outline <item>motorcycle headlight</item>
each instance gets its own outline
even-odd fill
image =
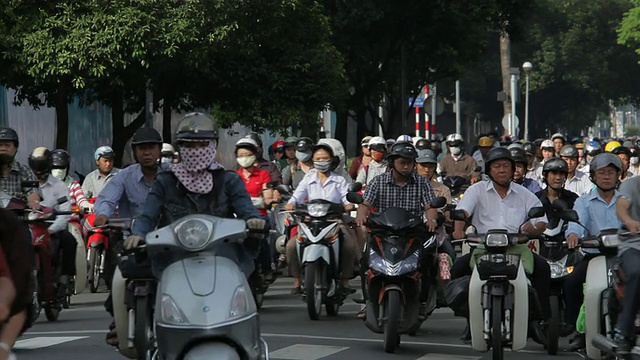
[[[485,245],[489,247],[504,247],[509,245],[509,238],[508,234],[502,233],[491,233],[486,235],[485,241]]]
[[[180,325],[186,323],[186,317],[181,310],[168,294],[163,294],[161,300],[161,318],[163,322],[167,323],[176,324]]]
[[[41,213],[36,211],[32,211],[28,213],[27,218],[29,220],[35,220],[39,218],[41,214]]]
[[[419,263],[419,251],[417,250],[412,254],[400,262],[394,264],[380,256],[372,249],[369,250],[369,266],[372,270],[390,276],[399,276],[417,270]]]
[[[177,225],[174,229],[174,231],[180,243],[187,249],[193,251],[198,251],[204,248],[207,244],[213,232],[213,224],[197,219],[191,219]]]
[[[610,235],[603,235],[599,238],[601,242],[604,247],[618,247],[618,246],[620,242],[619,238],[617,234],[614,234]]]
[[[231,320],[244,317],[246,314],[250,313],[255,306],[253,302],[253,297],[244,285],[240,285],[236,290],[232,298],[231,304],[228,316],[228,319]]]
[[[310,216],[315,217],[322,217],[326,215],[329,209],[330,205],[331,204],[307,204],[307,210]]]
[[[573,267],[568,268],[565,266],[567,261],[567,256],[564,256],[561,260],[557,261],[548,261],[551,273],[551,278],[553,279],[560,278],[566,275],[567,275],[573,271]]]

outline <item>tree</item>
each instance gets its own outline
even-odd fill
[[[624,15],[620,28],[618,30],[618,43],[632,48],[635,47],[635,52],[640,56],[640,0],[631,0],[633,7],[628,10]]]
[[[628,125],[625,127],[625,131],[624,136],[627,137],[640,136],[640,127],[638,126]]]

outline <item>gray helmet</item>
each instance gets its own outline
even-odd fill
[[[525,150],[521,147],[514,146],[516,147],[510,147],[509,150],[511,154],[512,160],[513,158],[514,163],[521,163],[528,164],[527,158]]]
[[[590,164],[590,171],[591,177],[598,170],[602,169],[608,166],[614,166],[618,171],[622,171],[622,163],[620,159],[615,155],[611,153],[602,153],[597,155],[593,159]]]
[[[435,153],[432,150],[428,149],[419,149],[418,151],[417,149],[418,156],[416,160],[417,163],[424,164],[432,164],[437,165],[437,157]]]
[[[180,120],[175,138],[176,141],[191,141],[214,140],[218,140],[218,128],[213,119],[203,113],[195,112],[186,115]]]
[[[565,145],[560,149],[559,154],[559,156],[563,157],[572,158],[578,158],[578,153],[576,148],[572,145]]]

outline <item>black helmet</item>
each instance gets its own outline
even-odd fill
[[[295,147],[296,151],[303,152],[307,152],[311,151],[314,145],[313,140],[307,137],[302,137],[297,140]]]
[[[70,159],[69,155],[67,151],[63,149],[56,149],[51,153],[52,163],[52,168],[57,169],[68,169],[70,165]]]
[[[161,137],[157,130],[147,127],[142,127],[136,131],[132,138],[131,145],[135,147],[135,146],[143,144],[155,144],[162,145],[163,142]]]
[[[559,154],[559,156],[563,157],[572,158],[578,158],[578,154],[577,150],[574,145],[565,145],[560,149]]]
[[[528,163],[525,150],[523,148],[519,147],[513,147],[509,149],[512,159],[515,163],[524,163],[526,166]]]
[[[427,139],[421,139],[416,142],[415,147],[418,150],[424,150],[426,149],[431,150],[431,142]]]
[[[0,127],[0,141],[13,141],[16,147],[20,146],[19,145],[19,138],[17,133],[14,129],[7,127]]]
[[[411,143],[403,142],[399,142],[401,143],[396,143],[392,145],[387,155],[387,160],[391,161],[397,157],[401,157],[409,159],[415,160],[418,156],[416,149]]]
[[[630,157],[631,155],[630,149],[624,146],[619,146],[617,147],[611,151],[611,153],[617,155],[621,154],[625,154]]]
[[[544,177],[546,178],[547,173],[551,171],[568,173],[568,165],[566,161],[560,158],[554,157],[549,159],[544,163],[542,172]]]
[[[29,166],[34,173],[41,176],[45,174],[49,173],[52,167],[52,156],[51,151],[44,147],[36,147],[31,153],[28,158],[28,162]]]
[[[175,138],[175,142],[184,141],[195,141],[218,140],[218,128],[213,119],[203,113],[196,112],[185,115],[179,122]]]
[[[526,142],[522,144],[524,150],[527,155],[535,155],[536,153],[536,146],[534,143],[530,142]]]
[[[513,169],[515,170],[515,162],[511,155],[511,152],[508,148],[501,147],[491,149],[487,155],[487,159],[485,163],[485,169],[489,168],[492,162],[503,159],[509,160],[512,164]],[[489,171],[484,170],[487,172]]]

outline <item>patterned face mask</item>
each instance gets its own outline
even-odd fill
[[[207,170],[215,163],[216,151],[216,143],[212,141],[205,147],[193,148],[181,147],[180,152],[181,163],[171,165],[171,169],[178,179],[185,187],[188,191],[201,194],[205,194],[210,193],[213,188],[213,179],[212,174]]]

